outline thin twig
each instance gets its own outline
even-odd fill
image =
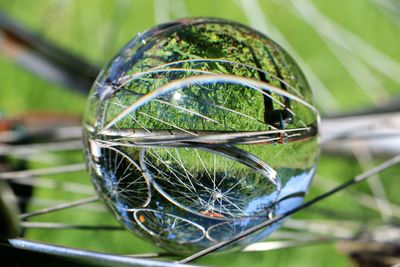
[[[60,204],[53,207],[43,209],[32,212],[21,214],[19,216],[20,219],[25,219],[31,217],[49,213],[65,209],[79,206],[94,202],[98,200],[98,196],[94,196],[94,197],[87,198],[72,202]]]
[[[28,178],[46,175],[51,175],[65,173],[76,172],[85,170],[85,164],[81,163],[77,163],[79,164],[73,164],[61,166],[47,168],[37,169],[18,171],[6,172],[0,173],[0,179],[15,179]]]
[[[95,226],[97,225],[81,225],[65,224],[61,223],[43,222],[21,222],[21,226],[22,228],[26,228],[33,229],[31,228],[40,229],[56,230],[63,229],[67,229],[88,230],[96,230],[94,231],[101,230],[122,230],[126,229],[120,226],[101,225]]]

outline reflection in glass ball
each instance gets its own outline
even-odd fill
[[[84,136],[87,166],[97,193],[119,221],[131,231],[175,253],[190,253],[230,238],[276,215],[300,205],[312,179],[318,156],[318,113],[312,105],[312,93],[297,64],[281,47],[265,36],[245,26],[217,19],[198,18],[181,20],[158,26],[136,37],[124,47],[98,77],[91,91],[84,120]],[[263,238],[279,226],[275,225],[238,242],[238,247]]]

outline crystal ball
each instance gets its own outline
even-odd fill
[[[311,182],[319,156],[318,130],[319,114],[312,104],[312,92],[302,72],[294,60],[282,47],[266,36],[244,25],[219,19],[208,18],[180,19],[157,26],[136,36],[115,56],[99,75],[90,92],[83,123],[86,165],[97,193],[108,208],[129,231],[174,253],[188,254],[229,239],[254,226],[301,204]],[[268,228],[242,239],[230,248],[239,248],[266,237],[278,228],[278,223]]]

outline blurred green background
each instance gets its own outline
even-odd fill
[[[252,26],[268,35],[290,51],[304,70],[315,92],[317,104],[324,115],[356,110],[361,107],[379,106],[399,94],[400,74],[400,10],[398,2],[387,0],[333,0],[295,1],[279,0],[275,1],[191,0],[120,0],[116,1],[102,0],[39,0],[33,1],[1,0],[0,9],[51,41],[83,58],[102,66],[110,60],[122,46],[137,34],[159,23],[178,18],[193,16],[209,16],[230,19]],[[84,95],[66,90],[39,78],[23,69],[5,57],[0,57],[0,112],[8,116],[36,110],[57,111],[79,115],[83,112],[86,100]],[[338,250],[333,243],[275,251],[251,253],[231,253],[218,256],[210,256],[200,260],[199,264],[221,266],[353,266],[347,256]],[[126,232],[96,232],[68,230],[49,231],[43,230],[27,230],[27,237],[52,243],[114,253],[130,253],[160,251]],[[368,186],[363,184],[349,190],[350,194],[340,194],[318,205],[319,208],[340,210],[349,219],[360,221],[376,221],[380,215],[357,204],[350,195],[355,191],[370,192]],[[322,155],[316,179],[329,177],[337,181],[344,181],[359,173],[361,169],[353,158]],[[34,220],[107,225],[115,223],[112,217],[106,213],[96,210],[94,205],[92,210],[73,209],[44,216]],[[396,203],[400,203],[394,174],[399,170],[385,171],[382,177],[389,198]],[[34,192],[37,198],[58,200],[77,199],[85,195],[67,193],[61,194],[52,190],[41,189]],[[57,179],[90,184],[84,172],[72,175],[58,175]],[[65,163],[81,162],[82,153],[66,153],[58,157]],[[336,219],[336,212],[328,216],[307,211],[299,214],[297,218],[315,218]],[[308,198],[324,191],[320,187],[313,186]],[[32,167],[41,167],[47,164],[32,162]],[[30,208],[33,210],[43,206],[32,204]]]

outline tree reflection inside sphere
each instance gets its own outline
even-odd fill
[[[84,136],[87,166],[97,193],[119,221],[129,230],[175,253],[188,254],[228,239],[274,216],[300,205],[312,179],[319,153],[318,140],[318,113],[312,105],[312,94],[307,82],[294,60],[278,45],[267,37],[243,25],[217,19],[197,18],[180,20],[158,26],[136,37],[124,47],[98,77],[91,91],[84,120]],[[277,224],[236,243],[237,248],[265,237],[278,228]]]

